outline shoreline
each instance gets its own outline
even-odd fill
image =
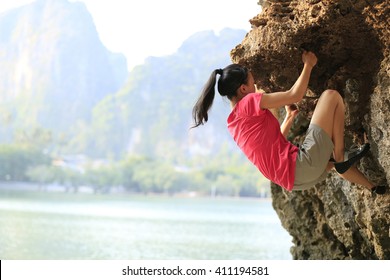
[[[21,192],[36,193],[59,194],[80,195],[112,196],[118,196],[151,197],[182,198],[189,199],[193,198],[198,199],[232,200],[272,201],[272,197],[251,197],[229,196],[216,196],[206,195],[194,192],[186,192],[173,194],[159,193],[147,193],[147,194],[131,192],[126,191],[123,187],[112,187],[108,192],[95,192],[92,186],[81,186],[77,188],[62,186],[64,185],[53,184],[42,186],[38,185],[40,184],[25,182],[8,182],[0,181],[0,192],[4,191],[9,192]]]

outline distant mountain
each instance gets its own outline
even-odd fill
[[[190,131],[192,108],[204,84],[213,70],[230,64],[230,50],[240,43],[246,34],[244,30],[223,29],[218,35],[212,31],[199,32],[188,38],[174,54],[162,57],[149,57],[144,63],[128,73],[125,57],[120,54],[113,54],[104,47],[100,40],[91,16],[83,3],[64,0],[38,0],[33,3],[0,15],[0,142],[32,142],[51,153],[68,154],[78,153],[101,158],[120,158],[128,154],[135,154],[174,161],[198,155],[213,154],[234,145],[226,131],[226,118],[230,109],[228,102],[224,102],[217,94],[208,125]]]
[[[107,50],[100,40],[92,18],[83,3],[77,2],[71,3],[66,0],[39,0],[27,5],[10,11],[0,15],[0,142],[11,140],[15,135],[15,131],[23,131],[27,133],[32,127],[39,127],[57,133],[61,132],[67,135],[71,129],[75,132],[76,123],[90,121],[92,108],[106,96],[117,91],[124,83],[128,75],[126,58],[120,54],[115,54]]]
[[[124,87],[115,94],[108,96],[94,108],[92,121],[90,125],[82,127],[78,136],[72,143],[72,150],[85,151],[89,154],[97,156],[120,156],[128,153],[145,155],[153,157],[176,159],[201,154],[214,154],[226,145],[233,145],[226,129],[226,120],[230,107],[228,102],[222,100],[217,92],[209,123],[205,127],[189,130],[192,123],[191,116],[192,108],[204,84],[213,70],[230,64],[230,50],[240,43],[247,32],[240,30],[224,29],[218,34],[208,31],[196,33],[185,41],[175,54],[163,57],[151,57],[146,60],[145,64],[137,67],[130,73],[129,78]]]

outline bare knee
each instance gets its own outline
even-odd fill
[[[344,102],[342,97],[338,91],[337,90],[327,89],[321,95],[320,100],[322,99],[326,100],[326,103],[331,104],[335,104],[335,107],[339,106],[341,109],[345,110]]]
[[[328,89],[324,91],[321,95],[322,96],[326,96],[328,98],[336,99],[338,101],[343,101],[341,94],[336,90],[330,89]]]
[[[320,98],[327,109],[328,114],[330,114],[327,119],[330,119],[330,116],[333,116],[333,123],[331,127],[330,126],[331,133],[331,137],[334,144],[334,148],[333,155],[336,162],[340,162],[344,161],[344,139],[343,141],[344,133],[344,122],[345,106],[342,97],[338,91],[329,89],[323,92]],[[334,122],[338,122],[339,125],[335,124]]]

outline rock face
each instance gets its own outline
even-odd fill
[[[346,145],[363,142],[365,134],[371,144],[371,153],[359,163],[358,168],[375,183],[388,185],[390,181],[390,59],[390,0],[324,0],[289,1],[285,0],[260,1],[263,7],[263,12],[251,20],[252,28],[241,44],[231,51],[232,61],[248,66],[253,73],[258,87],[266,91],[276,91],[290,88],[297,78],[302,68],[301,55],[302,48],[316,52],[319,62],[313,71],[307,95],[312,97],[304,99],[299,106],[302,113],[293,128],[292,141],[298,141],[307,127],[314,104],[313,100],[327,88],[339,89],[344,98],[347,110],[346,121]],[[332,171],[324,182],[307,191],[288,193],[278,186],[272,185],[274,207],[286,229],[292,235],[294,246],[290,249],[294,259],[390,259],[390,194],[375,196],[363,187],[352,184],[342,179]]]

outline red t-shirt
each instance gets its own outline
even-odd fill
[[[250,161],[254,164],[265,177],[288,190],[291,191],[294,185],[296,160],[298,148],[292,144],[285,138],[281,132],[279,122],[268,109],[262,110],[260,107],[260,102],[263,94],[253,93],[246,96],[237,103],[227,119],[229,131],[237,144]]]

